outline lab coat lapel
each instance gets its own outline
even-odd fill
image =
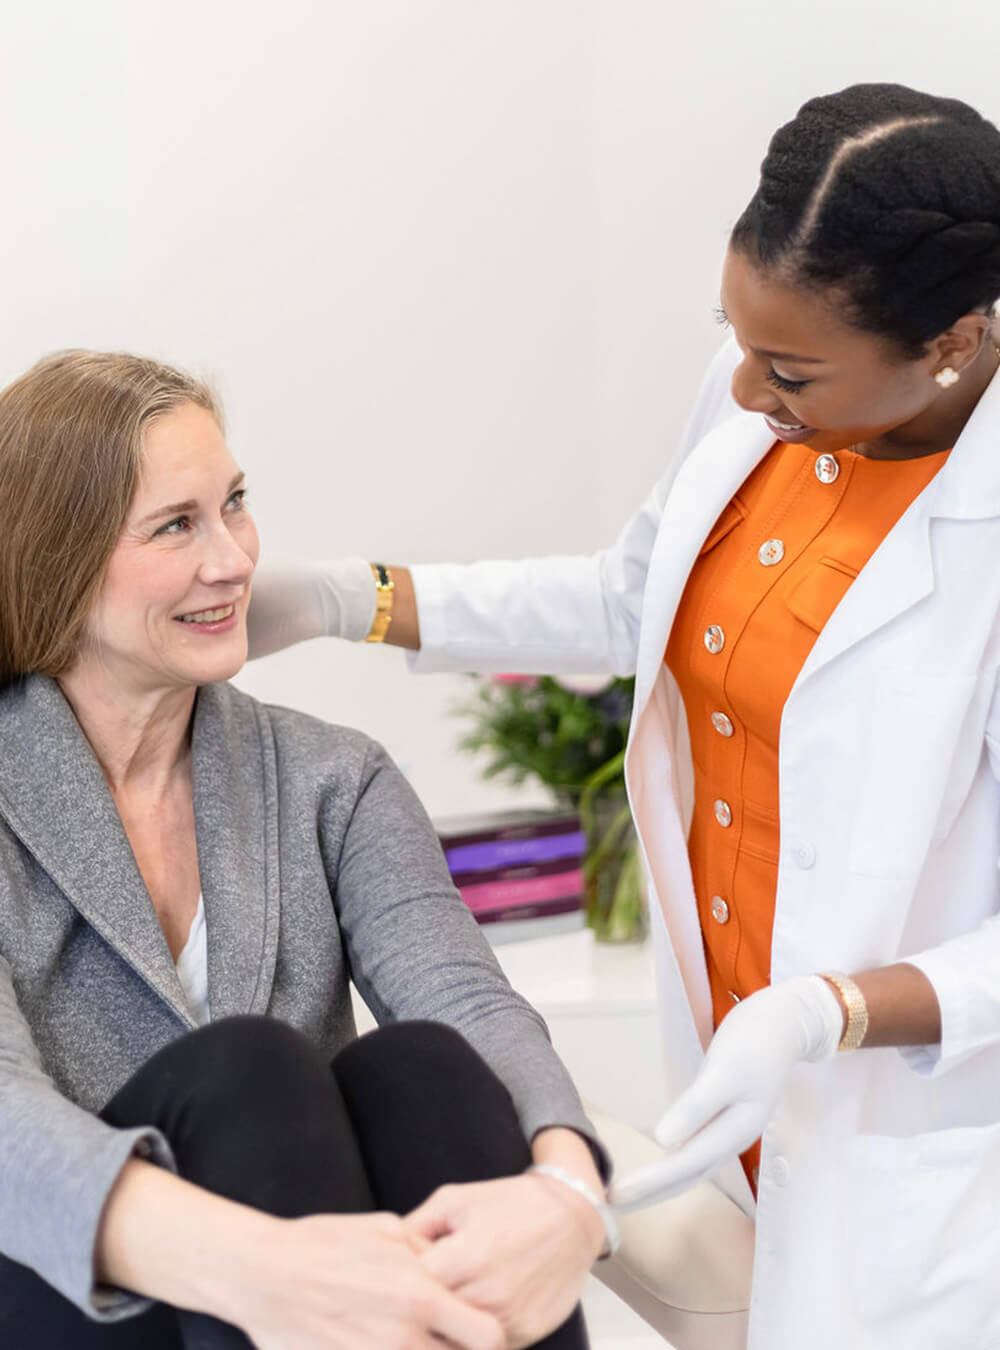
[[[193,733],[194,798],[199,864],[206,913],[209,1003],[213,1021],[228,1015],[266,1012],[274,979],[277,952],[280,899],[276,757],[273,741],[263,708],[235,697],[227,685],[209,686],[199,690]]]
[[[687,858],[685,836],[676,787],[678,778],[670,721],[660,700],[650,699],[662,667],[669,632],[691,567],[717,517],[774,440],[760,418],[740,413],[704,438],[680,468],[666,501],[648,570],[638,651],[635,708],[626,762],[626,776],[646,861],[670,941],[661,961],[665,970],[673,962],[693,1018],[687,1047],[692,1074],[711,1033],[711,1008],[702,944]],[[679,1054],[680,1023],[675,1020],[669,1030]],[[665,999],[669,982],[665,977],[660,986]]]
[[[933,592],[935,581],[932,522],[936,519],[982,520],[1000,515],[1000,455],[997,450],[997,426],[1000,421],[1000,380],[993,378],[944,465],[892,529],[855,580],[824,627],[798,677],[795,691],[830,663],[903,614]]]
[[[44,676],[31,676],[0,694],[0,813],[31,855],[83,917],[189,1027],[194,1025],[161,925],[158,920],[106,781],[86,737],[58,686]]]
[[[773,436],[760,416],[741,412],[717,428],[700,442],[680,468],[668,496],[648,568],[637,660],[635,704],[637,716],[641,715],[660,671],[669,632],[691,568],[713,524],[736,491],[774,442]]]

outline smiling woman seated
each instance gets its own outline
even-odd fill
[[[385,752],[361,734],[253,700],[225,683],[245,663],[246,611],[259,547],[240,469],[226,446],[218,404],[206,386],[150,360],[76,351],[47,358],[0,395],[0,1284],[4,1343],[42,1347],[280,1346],[493,1346],[539,1341],[567,1350],[587,1344],[576,1302],[586,1272],[606,1241],[600,1208],[565,1180],[601,1195],[600,1149],[538,1015],[510,989],[452,885],[428,818]],[[382,1027],[357,1041],[348,994],[352,977]],[[534,1160],[558,1173],[524,1173]]]

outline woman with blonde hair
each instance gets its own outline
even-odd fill
[[[603,1155],[538,1015],[511,990],[453,887],[429,821],[384,751],[361,734],[249,699],[226,682],[246,659],[246,614],[259,546],[241,471],[226,446],[218,404],[207,387],[164,365],[129,356],[70,351],[43,361],[0,394],[0,1316],[4,1344],[65,1349],[259,1346],[264,1350],[448,1345],[480,1350],[534,1343],[565,1350],[587,1345],[576,1302],[587,1270],[614,1233],[603,1204]],[[352,978],[382,1027],[357,1041],[348,990]]]

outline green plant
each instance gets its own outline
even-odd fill
[[[592,777],[611,763],[618,765],[611,776],[601,784],[609,787],[615,774],[623,782],[623,753],[626,742],[635,680],[615,678],[601,683],[561,681],[553,677],[499,676],[478,680],[475,696],[457,710],[473,724],[459,742],[460,749],[486,753],[485,778],[501,777],[517,785],[532,776],[552,789],[560,798],[578,807]]]
[[[520,783],[532,776],[550,788],[559,799],[577,808],[589,842],[583,870],[587,922],[598,938],[607,941],[631,941],[645,935],[645,914],[638,849],[625,791],[624,774],[625,751],[634,692],[634,679],[578,680],[507,675],[478,680],[475,696],[458,710],[472,721],[472,727],[458,742],[462,749],[486,754],[484,776]]]

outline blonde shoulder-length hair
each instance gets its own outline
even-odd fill
[[[56,677],[68,669],[74,660],[88,616],[100,590],[108,562],[123,529],[141,476],[143,431],[152,420],[187,402],[208,410],[222,427],[220,403],[208,385],[162,363],[126,354],[68,350],[44,358],[0,393],[0,683],[34,672]]]

